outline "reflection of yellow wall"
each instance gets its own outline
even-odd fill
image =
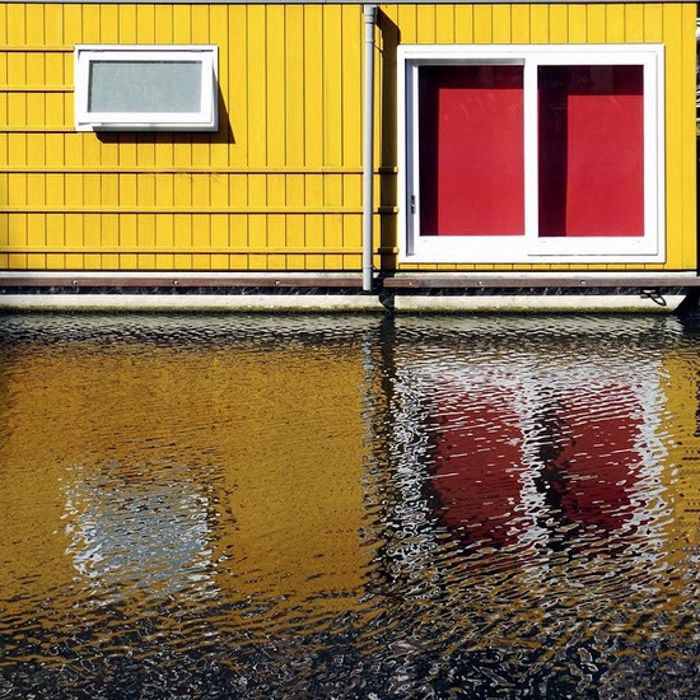
[[[675,551],[674,558],[687,556],[687,552],[677,551],[685,545],[685,549],[700,546],[700,439],[698,417],[700,394],[700,378],[697,354],[681,350],[668,351],[664,360],[664,378],[662,388],[666,396],[666,410],[662,417],[658,430],[667,451],[663,473],[666,500],[675,515],[666,524],[666,539]]]
[[[0,447],[0,487],[15,510],[0,519],[0,559],[14,563],[0,569],[0,585],[5,599],[31,591],[39,595],[55,586],[66,587],[78,573],[72,564],[66,525],[78,531],[80,518],[97,478],[130,486],[129,497],[162,493],[162,482],[187,480],[182,493],[203,492],[207,497],[212,562],[227,554],[215,577],[218,589],[240,598],[257,594],[295,596],[304,600],[330,592],[352,594],[360,584],[361,555],[358,534],[362,513],[363,432],[360,415],[362,364],[354,349],[321,352],[315,347],[248,349],[207,346],[185,351],[141,346],[98,351],[93,345],[78,344],[58,351],[8,351],[3,358],[3,387],[7,408],[1,416],[4,439]],[[38,533],[36,549],[27,549],[23,533],[32,528]],[[79,502],[76,511],[65,516],[66,500],[72,496]],[[337,600],[327,605],[346,608],[349,603]]]
[[[0,222],[0,269],[87,269],[358,270],[361,264],[362,162],[362,9],[360,4],[163,3],[4,3],[0,5],[0,110],[10,118],[0,132]],[[665,43],[665,100],[667,263],[644,268],[695,269],[695,3],[498,3],[490,4],[380,4],[375,111],[377,203],[375,253],[396,247],[396,97],[395,53],[397,42],[426,44]],[[98,135],[75,132],[73,124],[73,48],[77,43],[213,43],[219,47],[219,78],[224,126],[218,134]],[[550,269],[550,265],[526,265],[522,268]],[[613,267],[633,269],[641,266],[630,263]]]

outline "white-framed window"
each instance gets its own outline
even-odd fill
[[[665,259],[663,96],[664,55],[662,44],[630,44],[624,45],[403,45],[398,47],[399,227],[399,260],[406,262],[532,263],[537,262],[659,262]]]
[[[216,131],[218,127],[217,47],[213,45],[77,45],[74,50],[75,68],[75,113],[76,131],[118,130],[123,131]]]

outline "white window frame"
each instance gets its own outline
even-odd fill
[[[663,262],[665,258],[664,75],[664,46],[659,44],[595,45],[402,45],[398,47],[397,63],[398,87],[398,201],[399,261],[414,263],[552,263]],[[538,127],[537,74],[540,65],[639,65],[643,66],[644,172],[644,231],[642,236],[539,237],[538,215]],[[524,213],[525,229],[523,235],[452,235],[448,236],[420,235],[418,92],[418,75],[420,67],[439,65],[523,65],[524,128]]]
[[[218,91],[217,87],[218,59],[218,47],[214,45],[79,45],[74,48],[75,92],[75,129],[81,131],[216,131],[218,127]],[[197,112],[93,112],[89,111],[89,94],[90,66],[93,61],[116,61],[133,62],[155,60],[165,62],[196,61],[201,63],[201,90],[200,101],[201,109]]]

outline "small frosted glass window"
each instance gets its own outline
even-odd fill
[[[100,112],[130,113],[134,112],[157,113],[199,112],[201,103],[201,88],[202,64],[198,61],[135,61],[131,62],[111,61],[92,61],[90,65],[89,96],[89,112]]]
[[[216,131],[218,127],[217,47],[213,45],[80,45],[75,47],[75,109],[76,131]]]

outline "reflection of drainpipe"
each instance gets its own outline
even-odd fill
[[[374,103],[374,33],[377,5],[365,4],[363,10],[365,33],[364,90],[363,135],[363,242],[362,265],[362,279],[363,291],[371,291],[373,286],[373,161],[374,139],[373,121]]]

